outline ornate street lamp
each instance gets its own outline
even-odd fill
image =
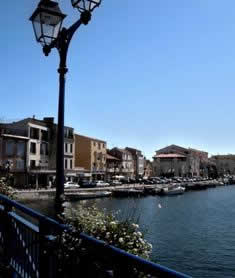
[[[51,44],[53,40],[57,39],[58,36],[64,19],[66,16],[61,11],[59,7],[58,3],[52,1],[44,0],[38,4],[38,6],[34,12],[30,19],[32,22],[35,35],[36,39],[36,41],[42,44],[42,46],[49,45]]]
[[[97,7],[101,4],[101,0],[71,0],[72,6],[76,8],[81,12],[82,12],[86,11],[91,12]]]
[[[52,48],[57,48],[60,58],[60,62],[58,71],[59,73],[59,93],[58,116],[57,141],[56,170],[56,203],[61,203],[64,198],[64,113],[65,91],[65,75],[68,70],[66,64],[68,48],[71,40],[75,32],[82,24],[87,25],[91,18],[91,12],[101,4],[101,0],[71,0],[72,6],[80,11],[80,18],[72,25],[67,29],[62,27],[62,23],[66,15],[62,13],[57,2],[49,0],[41,0],[38,5],[38,6],[30,18],[32,22],[36,39],[36,41],[41,43],[43,47],[43,51],[46,56],[48,56]]]

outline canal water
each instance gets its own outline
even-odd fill
[[[138,198],[108,198],[82,201],[84,205],[96,204],[100,208],[106,208],[107,211],[114,212],[120,210],[118,217],[121,219],[132,218],[136,220],[145,234],[145,238],[153,245],[152,260],[161,264],[190,275],[193,277],[228,278],[235,277],[235,185],[230,186],[223,186],[200,191],[187,192],[183,195],[159,197],[160,196],[153,196]],[[53,207],[51,201],[40,201],[40,203],[28,202],[26,204],[50,216]],[[74,202],[70,205],[75,209],[79,202]]]

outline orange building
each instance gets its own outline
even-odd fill
[[[107,151],[106,149],[107,145],[106,141],[101,140],[77,134],[75,134],[75,168],[79,167],[84,168],[85,174],[91,175],[92,179],[96,180],[99,179],[103,180],[105,179],[106,169],[106,157]]]

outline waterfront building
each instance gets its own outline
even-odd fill
[[[134,178],[134,161],[131,152],[130,152],[126,149],[119,148],[115,147],[116,148],[112,148],[109,152],[112,156],[117,157],[121,162],[119,171],[120,175],[125,177],[126,178]]]
[[[20,129],[14,128],[8,124],[0,124],[0,177],[10,177],[12,173],[11,181],[11,185],[13,186],[17,185],[21,186],[27,184],[27,172],[26,161],[27,153],[26,151],[29,138],[25,131]]]
[[[149,178],[153,176],[153,166],[151,161],[146,159],[144,161],[145,165],[144,163],[144,177]]]
[[[154,176],[166,176],[170,177],[175,176],[185,176],[189,177],[198,176],[207,176],[208,174],[207,163],[208,165],[208,153],[206,152],[190,148],[186,148],[175,145],[171,145],[164,148],[157,150],[155,156],[153,156],[153,166]]]
[[[90,176],[93,180],[103,180],[105,179],[106,171],[106,157],[107,151],[106,149],[107,145],[106,141],[101,140],[96,138],[93,138],[78,134],[75,134],[75,167],[80,167],[84,168],[85,173],[84,175],[88,177]]]
[[[134,171],[134,178],[139,179],[137,178],[142,178],[144,176],[145,160],[144,156],[143,156],[141,151],[134,148],[126,147],[125,149],[129,151],[132,155]]]
[[[55,182],[56,172],[56,154],[57,126],[54,122],[54,118],[52,117],[41,120],[34,118],[28,118],[15,122],[7,124],[1,124],[1,128],[3,131],[3,138],[5,133],[10,131],[12,136],[15,138],[21,134],[25,138],[17,138],[25,141],[25,151],[24,162],[18,162],[18,165],[25,166],[25,173],[27,177],[24,182],[24,186],[26,183],[30,186],[46,186],[50,183],[48,181]],[[69,179],[76,176],[74,169],[74,147],[73,128],[69,127],[65,127],[65,154],[64,158],[65,172],[65,178]],[[9,144],[2,144],[2,150],[0,154],[2,166],[5,163],[7,158],[3,155],[8,152],[12,153],[12,149],[14,149],[14,143],[10,142]],[[14,173],[15,185],[21,185],[22,183],[20,179],[15,174],[11,166],[10,172]]]
[[[235,175],[235,155],[233,154],[229,154],[225,155],[217,155],[211,156],[210,161],[212,164],[213,162],[216,168],[217,172],[217,174],[220,176],[231,175]]]
[[[117,158],[110,154],[108,149],[107,148],[106,163],[106,179],[109,181],[120,175],[121,164],[122,164],[120,159]]]

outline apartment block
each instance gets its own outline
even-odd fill
[[[126,147],[125,149],[131,153],[132,154],[134,171],[134,178],[138,179],[144,176],[144,170],[145,160],[144,156],[143,156],[141,151],[134,148]]]
[[[85,175],[89,176],[90,175],[92,179],[97,180],[101,179],[102,180],[106,179],[105,178],[106,172],[106,163],[107,145],[106,141],[81,135],[79,134],[75,134],[75,167],[80,167],[84,168],[85,174]]]
[[[24,182],[30,186],[47,186],[50,180],[55,183],[56,171],[56,156],[57,134],[57,126],[54,122],[54,118],[50,117],[41,120],[33,118],[28,118],[15,122],[7,124],[1,124],[2,133],[1,138],[1,142],[0,161],[3,166],[7,159],[11,159],[5,155],[10,152],[10,149],[14,150],[14,155],[16,155],[18,166],[21,163],[22,170],[24,164],[24,172],[27,177]],[[76,176],[76,172],[74,169],[74,154],[75,152],[73,128],[69,127],[64,127],[65,133],[64,144],[65,152],[64,156],[65,174],[66,179],[71,179]],[[21,149],[24,150],[24,158],[22,155],[21,162],[17,155],[20,142],[21,144]],[[14,173],[15,168],[11,166],[10,172]],[[16,178],[15,185],[22,183]],[[4,143],[8,137],[9,144]],[[15,139],[9,140],[10,136]],[[14,166],[14,159],[9,160],[13,160],[13,166]],[[23,141],[25,142],[23,147]]]
[[[26,163],[27,153],[28,137],[26,133],[20,129],[14,128],[7,124],[0,124],[0,176],[8,176],[13,173],[11,180],[11,185],[13,186],[17,185],[16,182],[21,186],[27,183],[27,167]]]
[[[132,154],[126,149],[119,148],[115,147],[116,148],[112,148],[109,152],[111,155],[121,160],[120,169],[120,175],[125,177],[126,178],[134,178],[134,160]]]

